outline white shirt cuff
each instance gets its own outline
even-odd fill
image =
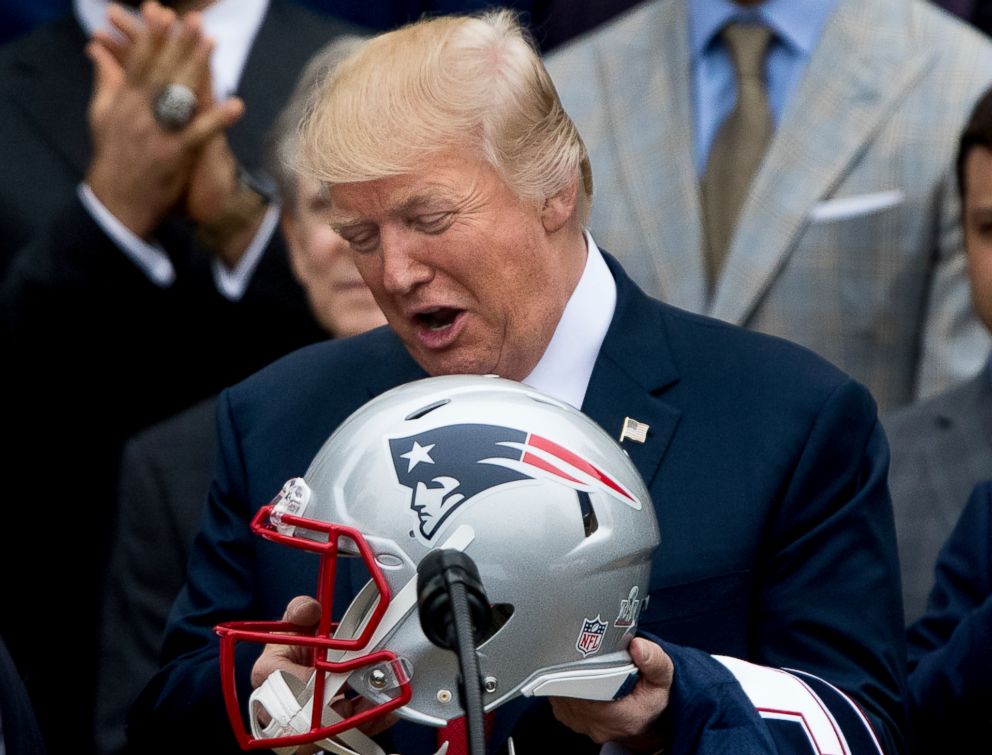
[[[80,183],[77,192],[81,202],[94,220],[122,252],[126,256],[156,285],[163,288],[171,286],[176,278],[175,270],[170,260],[160,245],[146,242],[123,225],[100,201],[86,183]]]
[[[273,202],[268,207],[258,231],[235,268],[228,270],[215,256],[212,261],[212,267],[215,284],[219,292],[230,301],[239,301],[243,296],[270,240],[278,225],[280,214],[280,206]]]

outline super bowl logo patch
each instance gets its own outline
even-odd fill
[[[605,633],[608,627],[608,622],[602,621],[601,616],[597,615],[594,619],[585,618],[582,624],[582,629],[576,643],[576,649],[585,657],[597,652],[601,647]]]
[[[618,614],[614,622],[615,626],[623,628],[629,628],[636,625],[642,606],[642,600],[638,599],[639,589],[636,585],[631,588],[627,598],[621,600]]]
[[[587,460],[549,439],[509,427],[479,424],[460,424],[436,428],[412,436],[389,438],[388,443],[397,482],[410,490],[409,508],[416,515],[420,537],[428,541],[432,540],[445,520],[459,507],[483,491],[519,480],[548,479],[584,492],[598,491],[636,510],[640,510],[642,503],[617,480]]]

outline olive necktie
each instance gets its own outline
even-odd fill
[[[772,34],[766,26],[754,24],[730,24],[720,32],[734,64],[737,83],[737,100],[734,108],[720,127],[712,143],[701,187],[705,225],[705,252],[707,273],[710,290],[714,288],[732,239],[740,212],[773,132],[773,125],[763,78],[764,60]]]

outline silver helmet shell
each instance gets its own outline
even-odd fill
[[[257,514],[252,529],[266,538],[322,554],[317,598],[323,600],[325,616],[315,637],[301,638],[281,622],[232,622],[219,626],[228,710],[243,748],[314,741],[356,724],[342,722],[331,707],[346,685],[378,706],[418,723],[440,726],[462,714],[457,695],[458,663],[453,652],[433,646],[420,627],[417,602],[417,567],[436,548],[463,550],[475,563],[498,621],[477,647],[487,712],[519,695],[614,699],[636,671],[626,650],[648,597],[650,567],[660,534],[649,492],[626,453],[598,425],[570,406],[517,383],[493,377],[451,376],[426,379],[398,387],[372,400],[349,417],[321,447],[302,479],[290,480],[273,502]],[[251,716],[255,740],[239,730],[232,647],[238,641],[304,645],[313,651],[315,673],[304,687],[288,679],[290,711],[267,734],[260,716]],[[337,556],[360,556],[371,577],[332,631],[330,613]],[[253,702],[270,699],[264,685],[253,693]],[[269,714],[285,706],[258,702]]]
[[[527,690],[538,690],[543,677],[622,666],[630,662],[625,650],[636,628],[636,617],[647,597],[651,558],[659,543],[659,528],[646,486],[625,452],[598,425],[575,409],[517,383],[491,377],[451,376],[426,379],[394,389],[363,406],[344,422],[319,451],[303,478],[312,492],[305,516],[351,526],[363,533],[394,595],[416,582],[418,563],[434,548],[455,546],[475,560],[490,601],[506,621],[479,646],[480,673],[486,681],[485,706],[488,711]],[[414,720],[439,724],[461,714],[456,697],[457,660],[452,652],[438,648],[425,639],[414,605],[378,638],[375,649],[387,647],[410,664],[414,698],[398,713]],[[358,672],[348,683],[360,693],[376,701],[383,695],[367,683],[367,672]]]

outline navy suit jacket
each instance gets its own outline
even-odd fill
[[[787,342],[678,310],[649,298],[609,259],[618,289],[616,313],[597,360],[582,409],[616,438],[627,415],[651,426],[645,444],[624,444],[648,485],[661,525],[662,543],[653,567],[650,606],[641,614],[641,628],[673,644],[746,659],[763,665],[803,669],[826,679],[853,697],[866,710],[887,752],[899,752],[905,668],[899,578],[891,509],[886,484],[888,449],[868,391],[809,351]],[[217,731],[224,726],[214,624],[228,620],[278,618],[293,595],[311,594],[316,583],[312,558],[252,536],[247,521],[291,477],[301,475],[325,439],[356,407],[393,386],[426,376],[387,327],[354,338],[315,345],[294,353],[221,395],[218,408],[220,458],[204,526],[194,545],[187,584],[173,609],[163,651],[167,664],[146,690],[132,716],[132,733],[151,743],[183,719],[186,731]],[[705,710],[709,691],[677,687],[667,718],[676,734],[699,728],[704,718],[720,726],[719,714]],[[676,661],[676,683],[691,683],[690,663]],[[412,753],[409,738],[395,752]],[[230,736],[213,744],[231,748]],[[250,651],[238,660],[248,668]]]

